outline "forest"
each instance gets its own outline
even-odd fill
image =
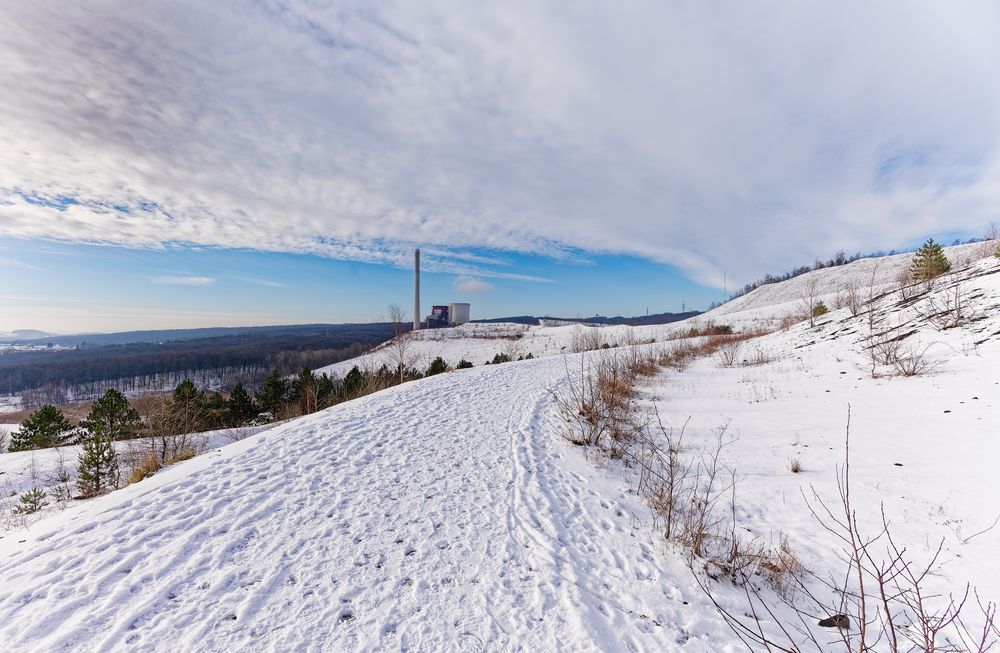
[[[312,325],[243,331],[235,334],[179,340],[98,346],[84,345],[61,351],[14,351],[0,355],[0,395],[22,395],[25,409],[46,403],[93,399],[109,387],[116,387],[126,392],[155,392],[174,387],[182,378],[193,378],[206,385],[226,388],[241,382],[254,388],[273,368],[285,373],[331,364],[358,355],[373,345],[391,338],[394,332],[392,323]]]

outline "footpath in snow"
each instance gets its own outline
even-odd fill
[[[549,391],[566,373],[559,357],[456,372],[401,386],[295,421],[163,472],[148,480],[38,523],[24,538],[0,540],[0,642],[11,651],[222,650],[310,651],[643,650],[720,651],[731,639],[679,559],[665,554],[644,506],[560,437]]]

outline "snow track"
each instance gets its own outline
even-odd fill
[[[685,576],[659,567],[678,564],[655,550],[644,507],[559,437],[550,391],[566,374],[562,361],[555,358],[456,372],[405,385],[286,424],[37,525],[24,541],[0,540],[0,649],[21,651],[218,650],[314,651],[657,650],[722,650],[717,646],[698,647],[682,627],[680,595],[697,600],[690,587],[679,589],[663,579]]]

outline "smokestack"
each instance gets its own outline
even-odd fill
[[[414,318],[413,331],[421,329],[420,304],[420,248],[414,250]]]

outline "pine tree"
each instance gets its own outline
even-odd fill
[[[473,367],[473,363],[465,359],[459,361],[455,369],[467,369]]]
[[[19,496],[20,503],[14,508],[14,513],[24,515],[31,514],[36,512],[46,505],[45,499],[46,495],[43,489],[35,487]]]
[[[267,378],[256,396],[258,404],[262,411],[270,413],[273,417],[277,417],[281,413],[287,399],[288,389],[288,382],[280,376],[275,369]]]
[[[73,427],[58,408],[50,404],[45,404],[34,412],[20,424],[19,430],[13,434],[9,449],[11,452],[60,446],[71,443],[74,436]]]
[[[929,239],[916,253],[910,267],[911,276],[916,280],[929,280],[948,272],[951,268],[950,263],[944,253],[942,246]]]
[[[77,486],[84,497],[93,497],[109,491],[117,487],[119,475],[118,457],[111,439],[102,436],[100,427],[96,427],[89,439],[84,442],[82,451],[78,458],[79,462]]]
[[[364,381],[364,377],[358,367],[355,364],[344,378],[342,385],[342,392],[345,399],[351,399],[357,396],[360,391]],[[387,374],[387,368],[383,367]]]
[[[214,391],[209,393],[202,393],[200,397],[201,421],[199,430],[212,430],[222,428],[226,426],[227,414],[227,402],[224,396],[218,391]]]
[[[438,356],[431,363],[426,372],[426,376],[433,376],[447,371],[447,364],[442,357]]]
[[[317,409],[321,409],[331,406],[334,400],[334,381],[325,373],[316,379],[316,395]]]
[[[819,317],[828,313],[829,309],[822,301],[818,301],[813,308],[811,312],[811,317]]]
[[[107,440],[115,440],[128,439],[136,436],[141,426],[141,420],[137,411],[129,405],[128,401],[122,393],[112,387],[93,404],[86,418],[79,423],[92,434],[100,431]]]
[[[309,367],[305,367],[293,380],[291,385],[290,398],[298,403],[301,414],[305,415],[316,411],[317,407],[315,387],[316,380],[314,375]]]
[[[208,408],[205,396],[201,393],[190,379],[185,379],[173,389],[169,407],[170,431],[177,434],[193,433],[211,428],[208,417]]]
[[[227,420],[229,425],[233,427],[243,426],[254,419],[257,415],[257,411],[249,394],[240,382],[232,388],[229,398],[226,403]]]

